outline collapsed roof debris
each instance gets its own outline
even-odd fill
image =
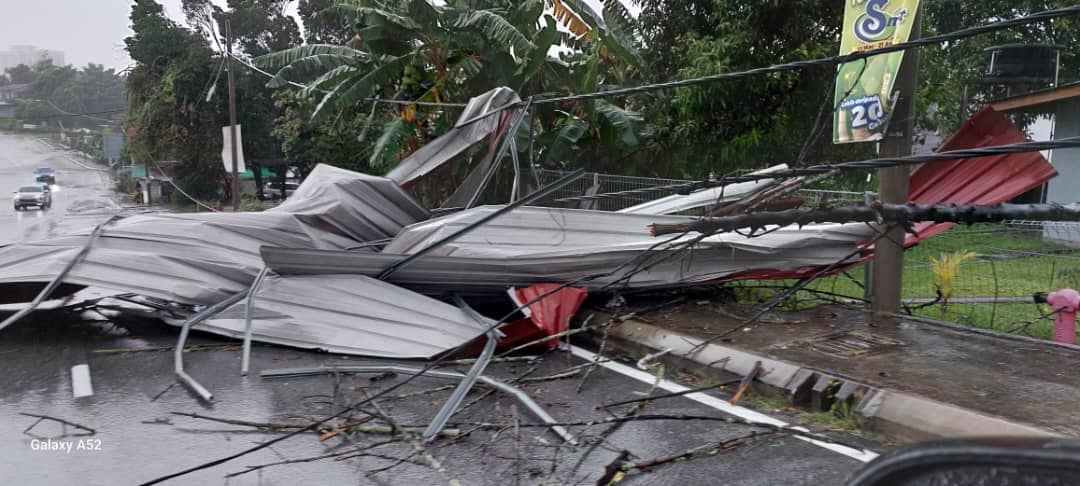
[[[617,211],[623,213],[659,215],[663,214],[673,214],[692,209],[703,207],[721,206],[725,204],[741,200],[751,195],[756,194],[775,185],[776,181],[772,179],[764,179],[757,181],[732,184],[703,190],[684,195],[680,194],[675,194],[639,204]],[[760,171],[752,172],[752,174],[763,174],[788,168],[788,164],[780,164]]]
[[[64,278],[66,283],[133,293],[189,305],[209,305],[248,288],[262,265],[258,249],[265,245],[300,248],[345,249],[367,241],[392,237],[405,226],[428,218],[428,212],[391,180],[319,164],[291,198],[279,206],[260,213],[160,213],[129,216],[111,224],[102,233],[85,259]],[[64,236],[0,247],[0,301],[9,293],[6,284],[48,281],[62,269],[85,244],[92,228],[87,228]]]
[[[267,277],[260,287],[253,311],[253,340],[336,353],[388,358],[428,358],[471,341],[482,335],[484,328],[460,308],[389,283],[358,275],[291,275]],[[238,302],[196,328],[235,338],[243,337],[244,330],[244,302]]]
[[[866,225],[818,225],[802,229],[788,228],[760,237],[748,238],[734,234],[717,234],[684,253],[680,245],[691,237],[680,238],[653,249],[658,243],[643,229],[659,217],[567,209],[525,207],[511,213],[435,251],[436,256],[429,256],[389,277],[390,281],[429,295],[439,295],[451,290],[468,295],[504,296],[507,287],[579,280],[591,276],[579,285],[594,289],[616,286],[620,288],[656,288],[695,284],[756,268],[794,268],[831,263],[849,254],[858,242],[873,234]],[[333,274],[348,273],[375,276],[390,263],[451,231],[498,208],[485,206],[407,228],[380,253],[361,253],[326,250],[304,250],[263,247],[265,263],[276,272],[286,274]],[[632,260],[650,249],[657,258],[649,269],[641,271]],[[665,217],[659,220],[682,223],[695,220],[687,217]]]
[[[502,87],[494,89],[471,99],[459,117],[454,127],[445,134],[428,143],[400,162],[386,175],[406,188],[440,167],[459,154],[501,129],[509,112],[500,109],[520,101],[517,94],[509,88]]]
[[[166,322],[182,325],[181,344],[191,328],[227,336],[308,349],[385,358],[431,358],[460,350],[505,322],[486,325],[463,302],[448,304],[451,295],[542,311],[532,319],[536,330],[557,335],[590,291],[679,287],[736,279],[803,277],[825,269],[841,270],[868,258],[870,251],[858,251],[875,233],[874,225],[836,223],[776,228],[755,236],[736,232],[701,235],[683,233],[664,241],[648,234],[649,225],[687,225],[698,218],[670,214],[728,203],[743,203],[777,189],[778,177],[660,198],[618,212],[530,206],[582,174],[580,170],[507,205],[472,206],[502,159],[497,139],[522,120],[514,92],[501,87],[471,100],[453,129],[404,160],[385,179],[319,164],[286,203],[261,213],[140,214],[118,219],[94,234],[89,228],[52,238],[0,247],[0,304],[27,300],[27,285],[52,298],[71,297],[81,287],[154,299]],[[1006,201],[1054,175],[1052,167],[1037,153],[1003,155],[986,169],[974,170],[971,160],[922,166],[912,177],[911,198],[917,202],[990,203]],[[455,192],[455,198],[469,201],[466,208],[447,208],[434,217],[403,189],[482,141],[489,155],[474,165],[469,188]],[[980,113],[946,144],[952,148],[989,142],[1012,141],[1023,135],[997,114]],[[183,371],[182,354],[177,351],[176,374],[207,399],[211,394]],[[177,319],[174,309],[203,308],[186,320]],[[551,294],[560,305],[532,305]],[[243,372],[247,371],[249,341],[245,339]],[[760,172],[765,174],[786,169],[782,164]],[[507,289],[530,287],[509,297]],[[515,179],[525,178],[515,161]]]

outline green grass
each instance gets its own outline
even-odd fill
[[[1001,225],[974,225],[970,227],[958,227],[931,238],[906,252],[903,279],[903,297],[908,298],[934,298],[936,294],[935,276],[931,270],[930,259],[963,250],[975,252],[980,256],[961,265],[955,280],[950,298],[973,297],[1028,297],[1039,291],[1051,291],[1064,287],[1080,288],[1080,250],[1041,239],[1041,232],[1011,229]],[[937,304],[913,310],[916,315],[1009,333],[1023,326],[1022,334],[1048,340],[1052,333],[1052,322],[1043,320],[1024,327],[1025,322],[1036,318],[1051,309],[1044,305],[1038,305],[1030,302],[1020,303]],[[862,298],[863,268],[857,268],[844,275],[822,278],[810,284],[808,289]],[[796,281],[768,282],[746,282],[744,289],[735,284],[737,298],[743,302],[763,302],[775,295],[776,289],[754,288],[755,285],[792,285]],[[820,302],[811,292],[802,292],[796,300],[785,304],[788,309],[806,307]]]

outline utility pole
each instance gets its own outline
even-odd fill
[[[231,170],[232,174],[231,185],[231,193],[233,212],[239,211],[240,193],[240,183],[238,173],[237,117],[233,68],[231,29],[230,22],[226,19],[225,26],[225,30],[227,54],[227,74],[231,148]]]
[[[891,225],[883,227],[888,233],[875,244],[871,288],[871,308],[876,313],[891,313],[899,311],[901,301],[904,242],[905,232],[902,226]],[[919,61],[919,49],[912,49],[905,52],[903,61],[899,71],[896,84],[899,94],[891,115],[891,121],[879,152],[882,157],[906,156],[911,155]],[[910,169],[904,166],[879,169],[879,197],[883,204],[902,204],[908,201]],[[921,8],[915,14],[909,40],[913,41],[921,38]]]

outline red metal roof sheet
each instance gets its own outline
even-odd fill
[[[918,203],[994,204],[1006,202],[1046,182],[1058,173],[1040,152],[1031,152],[960,160],[922,165],[911,174],[909,200]],[[937,150],[944,151],[1025,142],[1028,136],[1017,128],[1002,115],[987,106],[978,112]],[[906,242],[909,246],[952,227],[953,223],[918,223],[914,225],[918,237],[909,234]]]
[[[920,165],[910,176],[909,201],[924,204],[935,203],[980,204],[990,205],[1005,202],[1041,185],[1058,174],[1052,165],[1038,152],[964,159]],[[1026,141],[1028,136],[1016,127],[1001,114],[988,107],[979,111],[937,150],[943,151],[1008,144]],[[753,269],[725,277],[723,281],[755,279],[795,279],[809,277],[824,268],[815,266],[795,269]],[[912,226],[916,234],[908,234],[904,244],[909,246],[951,228],[953,223],[919,222]],[[870,259],[873,251],[865,251],[860,260],[831,270],[828,274],[834,274]]]

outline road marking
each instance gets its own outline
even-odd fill
[[[90,166],[86,165],[65,153],[58,154],[71,162],[84,168],[84,169],[98,171],[108,171],[108,169]],[[53,150],[62,152],[66,150],[61,147],[57,147],[41,138],[37,138],[36,141]]]
[[[718,410],[726,414],[732,415],[748,421],[762,423],[780,427],[787,427],[797,431],[810,432],[804,427],[793,427],[789,424],[773,417],[744,407],[733,405],[728,402],[700,392],[684,395],[684,397]],[[877,453],[863,449],[857,449],[838,444],[830,443],[800,436],[793,436],[795,438],[865,463],[878,457]],[[652,374],[616,362],[600,360],[599,365],[628,377],[650,384],[656,382],[656,377]],[[686,392],[690,388],[665,379],[660,381],[658,387],[670,392]],[[576,346],[570,346],[571,354],[590,361],[595,361],[599,358],[595,353]]]
[[[84,168],[85,169],[97,171],[107,171],[108,169],[101,168],[89,166],[82,163],[69,155],[63,154],[63,157],[72,162]]]

